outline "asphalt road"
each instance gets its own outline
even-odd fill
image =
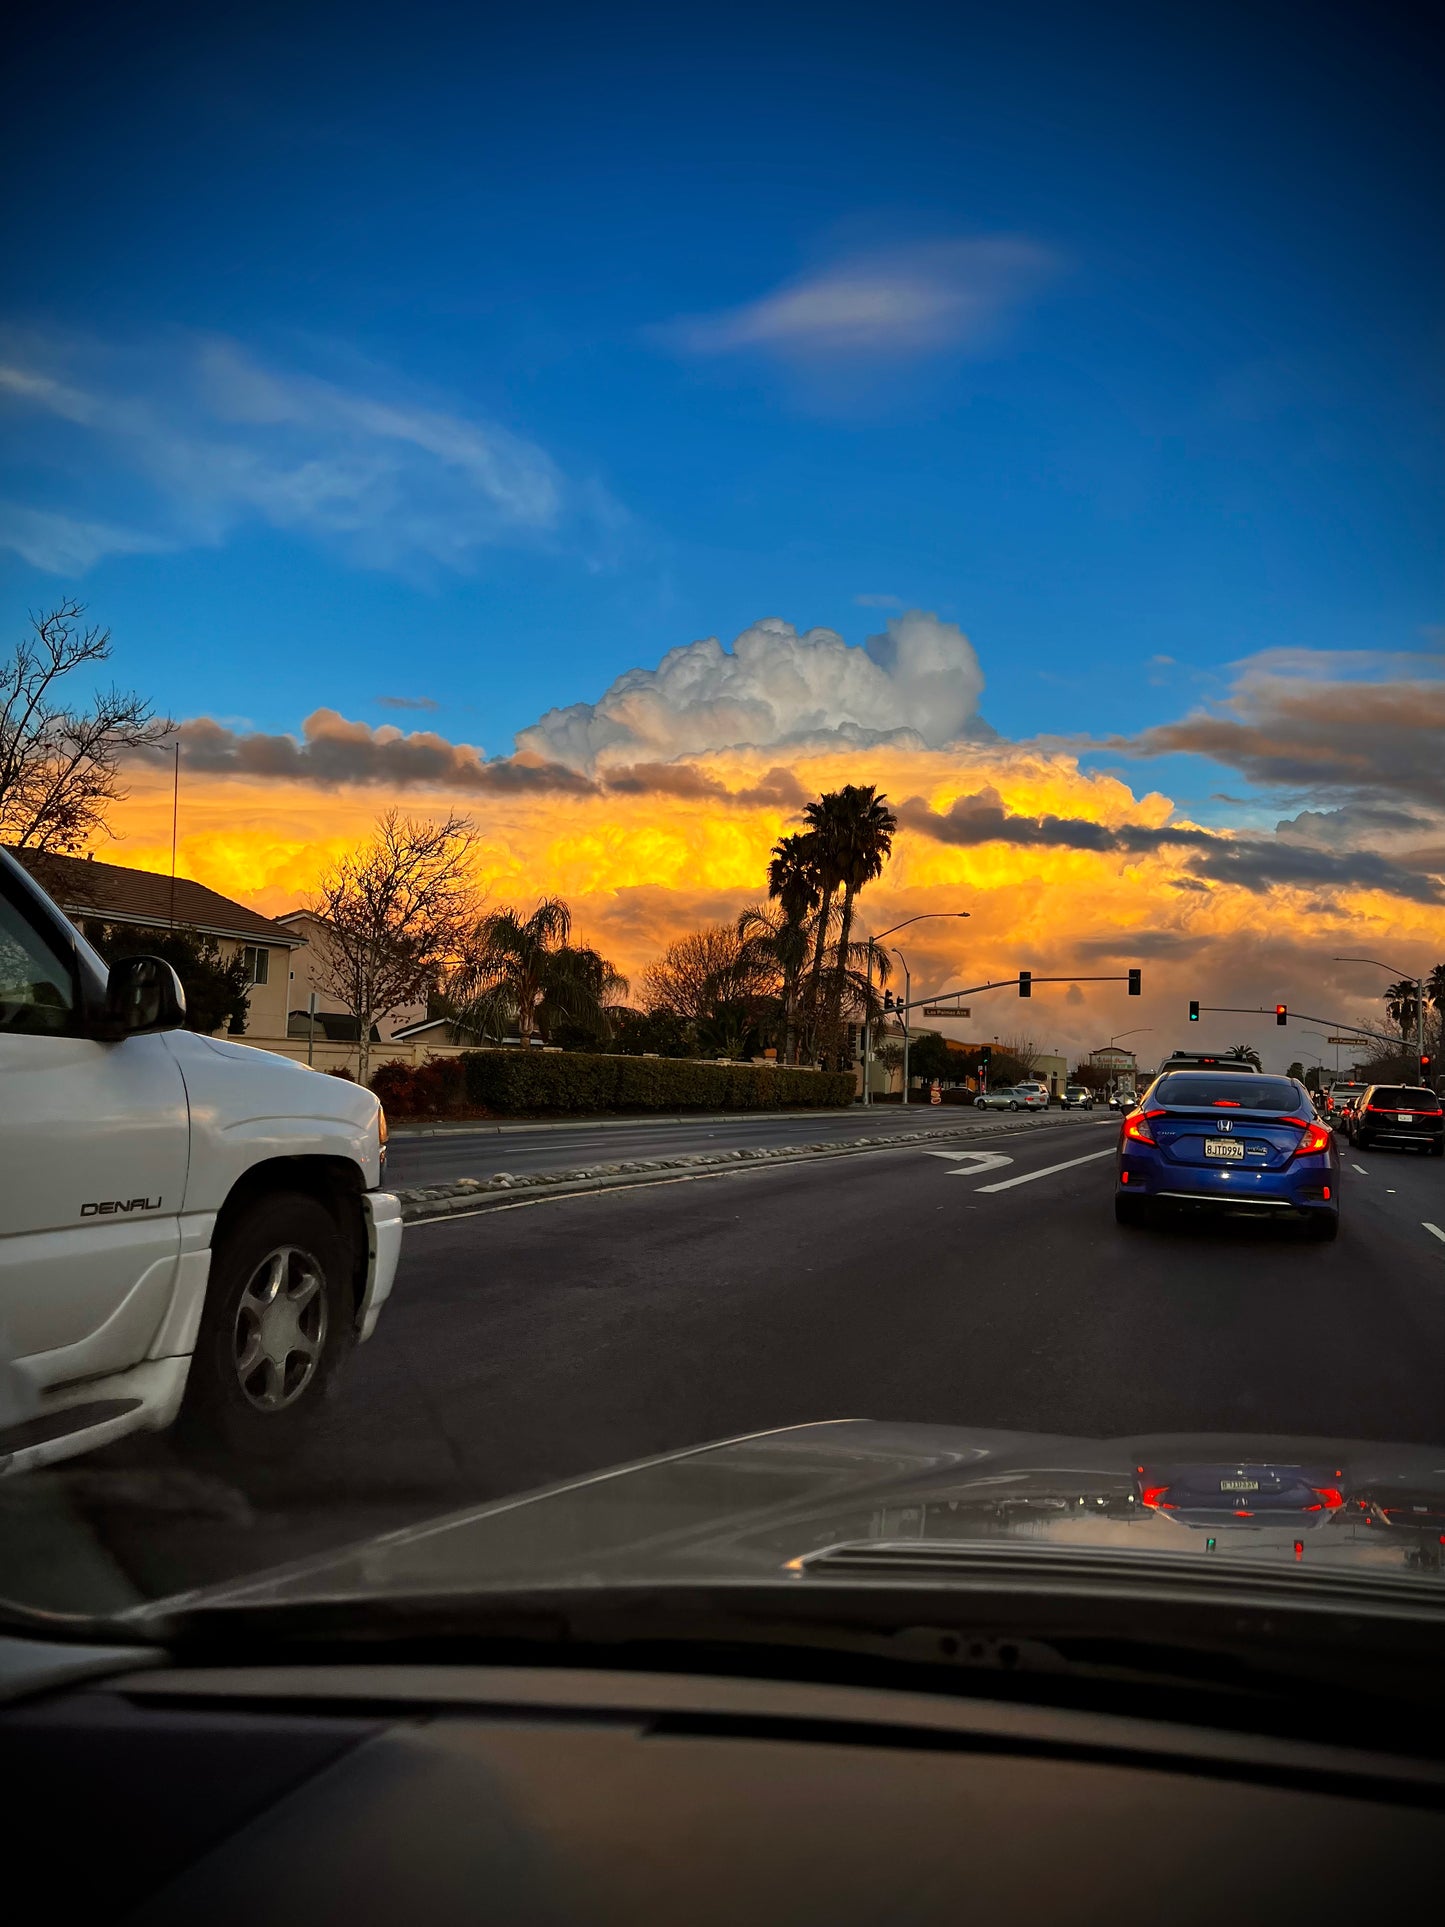
[[[445,1127],[430,1135],[396,1132],[389,1147],[387,1184],[401,1188],[438,1184],[464,1177],[483,1177],[504,1171],[513,1175],[616,1161],[690,1153],[839,1141],[985,1120],[998,1121],[1009,1114],[969,1106],[914,1104],[849,1109],[845,1111],[657,1120],[647,1119],[482,1128]]]
[[[178,1462],[166,1438],[136,1439],[30,1480],[25,1504],[147,1594],[261,1567],[441,1511],[647,1454],[767,1427],[845,1415],[1092,1434],[1208,1429],[1445,1442],[1445,1235],[1445,1164],[1409,1154],[1343,1152],[1343,1229],[1335,1245],[1303,1243],[1285,1227],[1240,1224],[1124,1231],[1111,1218],[1113,1119],[1099,1113],[960,1151],[902,1146],[840,1159],[668,1179],[590,1196],[517,1200],[409,1228],[395,1296],[308,1447],[280,1471],[235,1482]]]

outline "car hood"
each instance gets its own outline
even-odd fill
[[[1445,1525],[1445,1448],[1412,1448],[1323,1439],[1205,1434],[1105,1439],[845,1420],[768,1431],[606,1470],[522,1496],[450,1514],[267,1574],[138,1608],[138,1620],[200,1606],[277,1606],[327,1600],[433,1597],[552,1587],[788,1583],[812,1569],[823,1573],[840,1548],[922,1547],[931,1554],[999,1544],[1081,1553],[1151,1555],[1176,1563],[1180,1555],[1281,1564],[1311,1572],[1345,1567],[1438,1584]]]

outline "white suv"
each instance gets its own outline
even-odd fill
[[[393,1282],[402,1238],[399,1202],[382,1189],[386,1122],[374,1094],[262,1050],[186,1031],[182,986],[158,958],[125,958],[110,970],[20,865],[0,850],[0,1472],[31,1468],[182,1418],[202,1442],[269,1457],[287,1451],[354,1341],[369,1337]]]

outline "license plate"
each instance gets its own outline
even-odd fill
[[[1413,1122],[1414,1113],[1396,1113],[1396,1121],[1403,1124]]]
[[[1231,1139],[1205,1139],[1204,1148],[1206,1158],[1231,1161],[1243,1161],[1245,1148],[1242,1142]]]
[[[1259,1481],[1240,1478],[1238,1479],[1225,1479],[1220,1481],[1219,1488],[1221,1492],[1255,1492],[1259,1490]]]

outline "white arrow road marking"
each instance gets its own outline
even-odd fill
[[[996,1193],[1101,1158],[1115,1156],[1115,1147],[1111,1146],[1105,1150],[1093,1153],[988,1185],[979,1187],[979,1194]]]
[[[980,1175],[990,1170],[1010,1165],[1014,1160],[1010,1157],[996,1152],[957,1150],[930,1150],[925,1153],[931,1156],[954,1161],[956,1169],[950,1174],[974,1176]]]
[[[1445,1231],[1438,1226],[1428,1221],[1422,1221],[1423,1227],[1443,1243],[1445,1243]]]

